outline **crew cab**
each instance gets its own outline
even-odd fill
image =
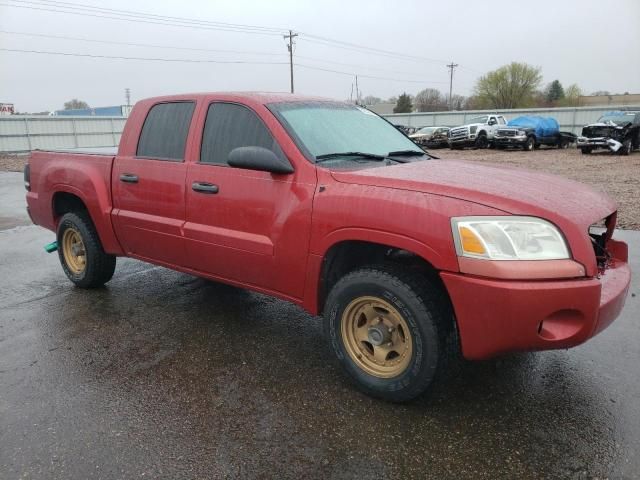
[[[449,371],[449,361],[461,355],[472,360],[489,358],[506,352],[568,348],[582,343],[607,327],[622,310],[630,281],[626,244],[615,239],[616,205],[609,198],[579,183],[544,174],[459,161],[433,159],[380,116],[354,105],[318,98],[284,94],[208,93],[150,98],[136,104],[126,124],[117,153],[34,151],[24,171],[28,211],[33,222],[56,233],[57,250],[64,274],[79,288],[99,288],[113,277],[117,257],[130,257],[193,275],[242,287],[295,303],[315,315],[323,315],[329,346],[348,374],[366,393],[392,401],[405,401],[418,396]]]
[[[614,153],[618,153],[622,155],[629,155],[635,150],[640,148],[640,112],[636,111],[613,111],[605,114],[594,124],[587,125],[582,129],[582,133],[577,139],[577,146],[583,154],[589,154],[598,149],[604,149]]]
[[[503,115],[483,115],[472,118],[464,125],[449,129],[449,145],[451,149],[458,149],[466,147],[486,148],[491,145],[496,131],[499,128],[504,126],[508,123]]]

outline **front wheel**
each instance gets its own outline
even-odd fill
[[[397,402],[408,401],[422,394],[433,382],[437,374],[445,373],[447,360],[457,351],[453,314],[439,287],[425,277],[391,266],[376,266],[351,272],[338,281],[329,294],[325,310],[325,330],[333,351],[347,373],[360,389],[368,394],[385,400]]]
[[[528,151],[533,151],[535,147],[535,140],[532,136],[528,137],[524,145],[523,146],[523,150]]]
[[[475,147],[478,149],[484,149],[488,147],[489,143],[486,134],[483,133],[478,135],[475,142]]]
[[[633,149],[632,147],[632,143],[631,139],[627,139],[625,140],[624,140],[621,147],[619,151],[620,155],[627,156],[631,154]]]
[[[63,269],[68,278],[77,286],[83,288],[93,288],[101,286],[112,278],[115,270],[116,257],[105,253],[92,221],[86,212],[66,213],[60,220],[57,231],[58,254]]]
[[[582,154],[591,154],[592,152],[592,148],[588,147],[581,147],[580,149]]]

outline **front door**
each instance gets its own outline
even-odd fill
[[[311,221],[311,205],[315,184],[315,175],[306,181],[300,171],[285,175],[230,167],[227,163],[228,154],[235,148],[245,146],[258,146],[270,149],[281,158],[286,158],[282,150],[264,123],[254,111],[242,105],[221,102],[211,104],[208,108],[201,146],[199,161],[189,165],[186,181],[187,189],[186,221],[184,230],[187,258],[191,268],[243,284],[281,293],[293,298],[301,298],[303,294]]]
[[[150,109],[141,132],[135,156],[118,156],[115,162],[112,179],[114,206],[113,222],[115,231],[120,242],[127,254],[171,265],[185,266],[186,260],[182,227],[185,221],[185,182],[187,166],[184,160],[187,140],[195,106],[194,102],[157,103]]]

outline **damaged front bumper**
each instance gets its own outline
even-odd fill
[[[616,140],[609,137],[596,137],[592,138],[581,136],[577,137],[577,148],[593,148],[591,149],[601,148],[608,149],[613,152],[617,152],[622,146],[622,143]]]

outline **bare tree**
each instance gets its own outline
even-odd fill
[[[447,106],[445,98],[438,89],[428,88],[419,92],[415,97],[414,103],[417,111],[422,112],[446,110]]]
[[[66,110],[79,109],[83,109],[90,108],[88,103],[85,102],[74,98],[74,99],[71,100],[64,103],[64,109]]]

